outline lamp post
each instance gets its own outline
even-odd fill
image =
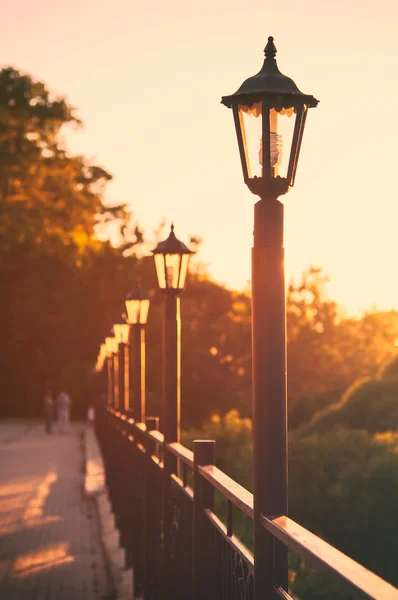
[[[162,402],[161,429],[163,431],[165,443],[179,442],[180,436],[180,389],[181,367],[181,340],[180,295],[184,289],[190,256],[192,252],[174,235],[174,226],[172,225],[169,237],[164,241],[159,243],[153,251],[159,288],[164,292],[166,297],[163,327],[163,353]],[[163,590],[164,597],[171,597],[170,592],[169,576],[172,568],[169,550],[171,543],[173,520],[173,508],[170,500],[171,492],[171,474],[177,472],[177,459],[165,450],[164,454],[162,515],[163,513],[163,532],[164,548],[162,568]]]
[[[94,370],[97,372],[101,372],[103,369],[104,364],[107,357],[107,352],[105,343],[102,343],[100,346],[99,352],[97,357],[97,361]]]
[[[117,359],[118,345],[116,340],[113,336],[109,336],[105,338],[105,342],[108,354],[108,405],[114,408],[118,408],[118,364]]]
[[[283,234],[283,206],[277,198],[286,193],[294,184],[297,166],[308,109],[317,105],[318,101],[312,96],[303,94],[292,80],[280,73],[275,58],[277,50],[271,36],[265,48],[265,58],[262,69],[243,83],[236,93],[222,98],[222,104],[232,108],[244,180],[249,189],[260,198],[254,206],[254,242],[252,252],[252,338],[253,394],[254,496],[254,514],[255,598],[265,600],[273,598],[275,588],[288,589],[288,564],[287,549],[264,529],[261,522],[261,516],[287,515],[287,444],[285,294]]]
[[[129,390],[128,353],[128,347],[130,326],[124,319],[120,318],[113,326],[113,330],[118,347],[119,387],[119,407],[124,413],[129,407],[129,400],[128,396]]]
[[[173,224],[168,238],[164,241],[159,243],[153,251],[159,288],[166,296],[164,321],[163,326],[163,371],[162,384],[163,382],[161,427],[166,443],[179,441],[180,431],[180,384],[181,362],[181,340],[180,295],[184,289],[190,256],[193,252],[182,242],[176,238]]]
[[[134,419],[138,422],[145,423],[145,392],[146,388],[145,369],[145,328],[147,320],[150,302],[148,296],[144,293],[138,284],[137,288],[129,293],[125,301],[128,322],[130,326],[130,408]]]

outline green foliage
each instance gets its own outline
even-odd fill
[[[365,566],[394,584],[398,584],[398,576],[396,568],[396,557],[398,549],[398,525],[395,515],[398,496],[398,434],[394,433],[373,436],[365,432],[342,430],[321,435],[303,438],[296,434],[291,435],[289,447],[289,496],[290,516],[295,520]]]
[[[392,378],[398,378],[398,355],[381,367],[379,374],[379,378],[384,380]]]
[[[237,410],[230,410],[222,419],[215,415],[199,429],[194,429],[182,432],[182,443],[193,450],[193,441],[196,439],[211,439],[216,441],[216,462],[218,467],[231,477],[237,481],[247,489],[252,490],[252,471],[251,467],[252,455],[252,435],[251,420],[246,418],[241,418]]]
[[[398,493],[398,432],[374,435],[361,431],[338,430],[320,436],[314,435],[303,439],[296,431],[289,436],[289,516],[366,567],[393,583],[397,585],[396,559],[398,548],[398,523],[395,516]],[[182,437],[182,443],[191,447],[194,439],[216,439],[216,465],[246,488],[252,490],[252,437],[250,420],[241,418],[233,409],[222,419],[214,418],[199,429],[185,432]],[[349,600],[350,594],[336,587],[324,576],[292,554],[290,562],[290,580],[293,592],[302,598],[332,600]],[[244,519],[234,518],[235,532],[246,544],[251,545],[251,534]]]
[[[76,259],[86,247],[95,246],[93,235],[94,216],[102,210],[101,200],[105,185],[112,177],[102,167],[90,164],[82,157],[68,155],[60,140],[60,133],[64,126],[80,124],[72,109],[64,99],[54,98],[43,84],[11,68],[0,70],[0,259],[4,266],[10,255],[19,251],[23,247],[30,256],[63,252],[66,260]]]
[[[398,430],[398,377],[395,370],[397,366],[397,359],[395,358],[381,370],[381,377],[377,379],[366,378],[358,381],[351,385],[343,395],[341,400],[315,415],[311,422],[299,429],[301,436],[307,436],[315,433],[322,434],[337,428],[358,429],[372,433],[393,430]]]
[[[375,377],[380,366],[396,354],[394,343],[398,336],[398,312],[384,312],[366,314],[358,319],[344,317],[335,302],[329,300],[325,292],[327,280],[320,269],[312,268],[303,274],[302,280],[296,285],[290,284],[288,288],[287,301],[288,365],[288,388],[290,427],[295,428],[311,419],[314,413],[339,400],[343,392],[353,381],[366,376]]]
[[[55,392],[62,384],[72,392],[74,409],[81,403],[80,415],[84,414],[84,404],[90,401],[91,371],[100,342],[110,326],[115,308],[122,300],[125,289],[126,274],[136,263],[136,259],[123,260],[105,239],[102,243],[95,237],[95,225],[105,211],[102,202],[106,184],[112,177],[102,167],[90,163],[83,157],[69,155],[62,142],[63,127],[80,124],[72,107],[49,92],[44,84],[11,68],[0,70],[0,274],[2,282],[2,310],[0,314],[0,326],[7,342],[0,349],[3,378],[2,414],[40,414],[41,397],[46,386],[53,386]],[[108,220],[124,217],[123,207],[116,216],[111,214]],[[114,284],[122,279],[124,273],[124,286]]]

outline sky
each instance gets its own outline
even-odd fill
[[[398,133],[395,104],[398,93],[397,67],[398,47],[398,5],[392,0],[309,0],[305,3],[231,0],[169,1],[103,0],[20,0],[3,10],[0,43],[0,62],[33,75],[76,107],[85,128],[67,135],[69,152],[84,154],[115,176],[107,191],[108,202],[130,202],[137,218],[149,237],[162,218],[174,223],[177,236],[185,242],[190,234],[204,237],[198,258],[206,263],[213,278],[239,290],[249,282],[254,202],[258,199],[244,186],[231,111],[220,104],[221,95],[233,94],[244,80],[260,70],[267,36],[274,35],[279,69],[294,80],[302,92],[313,95],[321,101],[308,115],[295,186],[283,199],[285,206],[286,275],[297,279],[309,265],[321,266],[330,279],[328,293],[352,314],[369,308],[398,309],[397,256],[398,203],[394,186]]]

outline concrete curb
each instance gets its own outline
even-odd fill
[[[115,517],[111,509],[105,482],[105,470],[99,446],[93,428],[87,428],[84,435],[85,461],[85,476],[84,491],[87,498],[96,503],[97,511],[99,519],[101,536],[106,560],[111,574],[116,593],[116,600],[131,600],[133,596],[133,570],[125,568],[125,550],[120,547],[119,532],[115,525]]]

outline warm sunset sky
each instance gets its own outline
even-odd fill
[[[286,220],[287,274],[296,276],[311,264],[322,266],[331,278],[329,293],[352,312],[375,306],[398,309],[397,243],[398,201],[394,183],[398,142],[398,121],[396,117],[398,44],[398,6],[394,0],[310,0],[306,3],[232,0],[169,1],[103,0],[20,0],[3,7],[0,62],[33,74],[77,107],[86,128],[68,138],[69,149],[91,156],[116,176],[108,191],[109,199],[131,202],[142,225],[149,233],[163,216],[175,222],[177,235],[185,240],[190,233],[204,236],[201,256],[216,279],[235,287],[243,287],[250,276],[250,254],[254,198],[243,183],[231,112],[220,104],[220,96],[235,92],[244,79],[260,70],[267,35],[275,36],[280,70],[293,78],[301,90],[320,99],[319,107],[309,112],[295,187],[285,198]]]

